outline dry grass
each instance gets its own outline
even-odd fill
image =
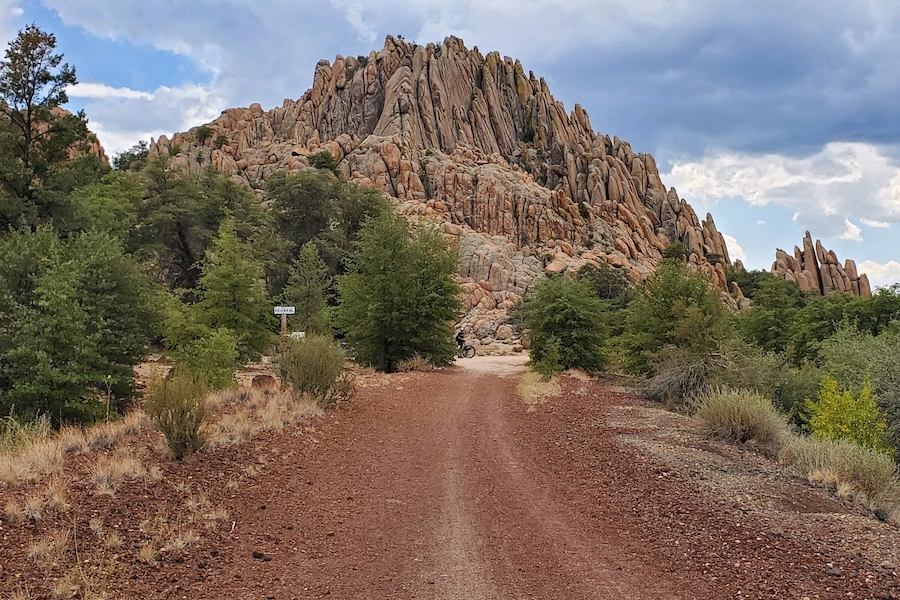
[[[0,481],[12,485],[42,480],[62,473],[64,458],[63,448],[58,439],[51,438],[38,440],[20,449],[17,453],[0,455]]]
[[[882,510],[896,520],[900,515],[900,481],[895,463],[890,456],[844,440],[818,439],[808,437],[792,436],[781,450],[781,461],[794,467],[810,481],[819,481],[833,486],[841,497],[852,498],[874,510]]]
[[[44,504],[46,508],[57,513],[67,513],[71,507],[67,500],[67,490],[65,482],[61,479],[55,478],[49,482],[44,494]]]
[[[74,568],[63,578],[55,583],[52,594],[58,600],[76,598],[83,600],[107,600],[109,597],[107,593],[97,589],[97,584],[86,576],[80,565]]]
[[[528,371],[522,375],[516,388],[516,392],[529,407],[529,410],[534,410],[535,406],[544,402],[549,398],[560,394],[561,388],[555,376],[548,381],[545,381],[542,375],[533,371]]]
[[[228,395],[222,392],[211,395],[210,405],[221,407],[229,406],[229,411],[205,426],[205,434],[211,446],[228,446],[235,445],[248,441],[260,432],[269,431],[281,432],[285,426],[292,425],[305,418],[320,414],[322,411],[314,401],[304,396],[299,396],[290,391],[276,392],[259,389],[241,392],[244,398],[235,410],[234,404],[227,402]]]
[[[26,518],[36,522],[41,521],[43,517],[44,498],[43,495],[35,494],[27,498],[24,505],[23,513]]]
[[[718,389],[699,397],[696,406],[695,417],[700,420],[709,435],[734,443],[754,443],[766,452],[777,454],[781,444],[791,433],[786,420],[774,407],[769,399],[754,391]]]
[[[138,556],[141,561],[150,564],[156,564],[157,560],[157,551],[152,541],[146,541],[141,543]]]
[[[100,517],[95,517],[90,519],[89,524],[89,528],[92,533],[99,538],[103,536],[104,531],[103,526],[103,521]]]
[[[191,525],[199,513],[191,512],[186,520],[170,520],[165,514],[158,514],[153,518],[142,521],[139,526],[141,533],[148,538],[141,546],[139,552],[139,559],[148,563],[155,563],[161,553],[181,550],[199,541],[200,537]]]
[[[12,453],[37,441],[46,439],[50,436],[52,431],[49,417],[45,415],[30,422],[23,423],[12,417],[0,418],[0,453]]]
[[[109,495],[114,495],[126,478],[132,481],[141,481],[147,476],[147,470],[139,460],[129,454],[119,455],[102,461],[93,467],[91,473],[91,480],[100,494]]]
[[[18,525],[24,522],[26,517],[24,510],[15,500],[11,499],[6,502],[4,509],[4,513],[7,521],[14,525]]]
[[[52,564],[59,563],[61,559],[69,547],[70,535],[67,530],[57,530],[43,536],[29,548],[28,557],[38,563],[46,566]]]
[[[121,548],[124,542],[118,532],[112,531],[105,536],[104,545],[108,548],[114,550]]]
[[[398,363],[395,369],[399,372],[429,372],[434,369],[434,365],[425,358],[416,353],[414,356]]]
[[[127,437],[136,435],[146,428],[149,421],[147,415],[140,411],[135,411],[125,415],[122,420],[110,422],[85,429],[67,427],[54,434],[50,430],[48,420],[38,419],[34,425],[21,425],[15,434],[0,442],[0,481],[9,485],[17,485],[54,478],[62,475],[66,454],[85,454],[92,451],[108,449],[123,443]]]

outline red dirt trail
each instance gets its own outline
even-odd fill
[[[587,396],[566,393],[529,413],[514,391],[519,376],[477,366],[477,358],[466,367],[431,373],[392,376],[367,389],[350,405],[315,422],[312,435],[270,437],[269,457],[257,483],[223,501],[236,524],[193,573],[165,597],[207,598],[476,599],[574,599],[861,598],[891,598],[886,580],[862,582],[826,575],[826,561],[852,561],[852,557],[832,556],[801,538],[770,530],[770,524],[750,516],[736,516],[731,503],[704,492],[686,475],[661,476],[659,467],[631,447],[618,443],[604,422],[610,407],[634,404],[634,400],[599,383],[568,382],[589,388]]]

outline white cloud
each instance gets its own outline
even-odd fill
[[[861,217],[860,221],[865,225],[876,228],[889,228],[892,224],[888,222],[878,221],[870,219],[865,217]]]
[[[663,180],[675,186],[688,201],[707,207],[726,199],[739,198],[755,206],[776,205],[793,211],[794,221],[821,236],[860,241],[861,230],[850,219],[869,225],[876,223],[883,227],[900,222],[900,164],[876,145],[861,143],[832,142],[816,153],[801,159],[773,154],[761,155],[726,153],[709,156],[697,161],[675,162]]]
[[[900,263],[894,260],[890,260],[885,263],[878,263],[871,260],[866,260],[860,263],[859,268],[860,272],[866,273],[873,287],[887,287],[900,282]]]
[[[117,88],[100,83],[90,83],[81,82],[68,88],[67,93],[69,97],[88,98],[148,99],[152,101],[153,97],[150,93],[123,87]]]
[[[25,13],[19,4],[18,0],[0,0],[0,35],[2,35],[4,40],[12,39],[15,35],[17,30],[22,26],[21,16]]]
[[[861,242],[862,241],[861,230],[860,228],[848,220],[845,220],[845,231],[838,236],[841,240]]]
[[[726,244],[729,256],[732,262],[736,260],[740,260],[745,263],[747,259],[745,251],[733,236],[723,233],[722,236]]]
[[[85,105],[85,111],[90,120],[89,126],[98,136],[107,153],[111,155],[129,148],[139,141],[183,131],[216,118],[226,106],[222,98],[204,86],[190,84],[180,87],[160,87],[151,93],[127,89],[102,86],[89,87],[82,97],[88,99]]]

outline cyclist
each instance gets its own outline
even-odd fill
[[[458,351],[461,351],[465,343],[465,337],[463,331],[459,330],[455,337],[456,342],[458,347]]]

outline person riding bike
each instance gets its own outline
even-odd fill
[[[455,340],[457,344],[458,350],[462,349],[465,343],[465,338],[464,334],[462,330],[461,330],[455,335]]]

